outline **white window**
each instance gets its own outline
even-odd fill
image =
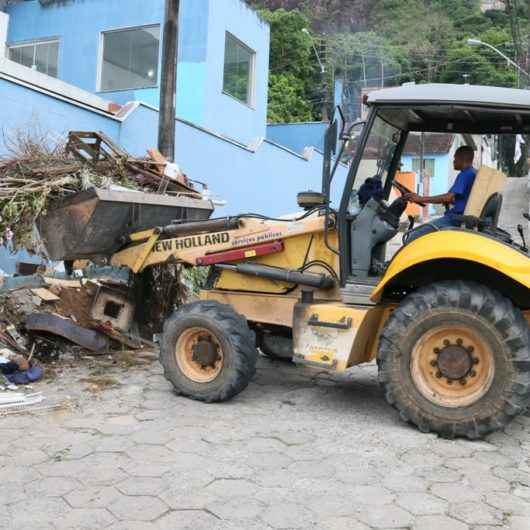
[[[105,32],[102,36],[102,53],[100,74],[99,91],[112,91],[155,87],[158,83],[159,54],[160,42],[160,25]]]
[[[55,40],[49,40],[9,46],[9,59],[23,65],[53,77],[57,77],[58,73],[58,65],[59,41]]]
[[[227,32],[226,37],[223,91],[227,94],[248,105],[253,105],[254,77],[254,72],[255,52]]]

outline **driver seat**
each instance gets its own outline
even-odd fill
[[[458,221],[466,228],[473,229],[477,228],[479,232],[486,229],[490,229],[494,230],[498,228],[498,224],[503,202],[503,195],[499,191],[489,196],[480,214],[478,217],[470,215],[453,216]]]

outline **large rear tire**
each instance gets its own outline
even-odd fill
[[[506,426],[513,417],[525,410],[530,401],[530,354],[528,325],[522,314],[507,298],[481,285],[469,282],[440,282],[420,289],[406,298],[387,320],[381,335],[378,356],[379,376],[387,401],[399,411],[402,419],[413,423],[423,432],[435,432],[446,438],[464,437],[477,439]]]
[[[231,306],[212,301],[199,301],[181,307],[165,324],[161,344],[160,359],[166,377],[173,385],[178,394],[197,400],[207,402],[227,401],[245,389],[255,373],[257,356],[254,334],[249,328],[246,319],[234,311]]]

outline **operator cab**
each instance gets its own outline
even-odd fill
[[[386,243],[398,233],[400,218],[407,205],[402,198],[388,204],[401,157],[410,132],[466,134],[528,134],[530,130],[530,108],[527,91],[512,89],[464,85],[410,85],[372,92],[365,103],[370,107],[369,117],[357,141],[356,150],[350,168],[337,217],[340,243],[341,285],[357,293],[365,285],[367,294],[385,272],[384,258]],[[486,199],[483,211],[475,217],[462,215],[461,228],[449,228],[449,230],[479,230],[506,242],[511,242],[511,237],[497,226],[503,196],[497,193]],[[359,202],[359,191],[368,178],[378,182],[381,193]]]

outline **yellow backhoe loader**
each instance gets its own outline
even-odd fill
[[[374,92],[367,98],[370,115],[358,136],[334,122],[327,133],[322,192],[301,193],[297,199],[304,213],[274,219],[255,214],[175,224],[132,234],[112,257],[112,264],[138,271],[173,259],[189,266],[211,266],[207,285],[201,294],[201,300],[181,307],[165,324],[161,345],[161,360],[166,375],[180,395],[207,402],[226,401],[243,390],[254,375],[259,348],[266,354],[287,358],[299,364],[339,371],[376,359],[385,398],[407,420],[424,432],[435,432],[445,437],[480,438],[505,426],[513,417],[525,411],[530,400],[530,261],[524,238],[515,240],[498,226],[503,190],[492,190],[477,214],[462,216],[460,227],[437,229],[409,242],[412,227],[403,235],[404,244],[389,263],[385,261],[385,245],[398,234],[406,202],[402,197],[388,203],[409,133],[426,132],[479,135],[526,134],[530,133],[530,105],[526,91],[464,85],[411,85]],[[372,197],[359,209],[357,190],[366,177],[373,177],[381,183],[382,197]],[[356,148],[345,184],[332,182],[346,146]],[[332,162],[333,139],[339,133],[343,146]],[[474,187],[483,189],[488,183],[477,177]],[[332,207],[337,186],[341,187],[337,207]]]

